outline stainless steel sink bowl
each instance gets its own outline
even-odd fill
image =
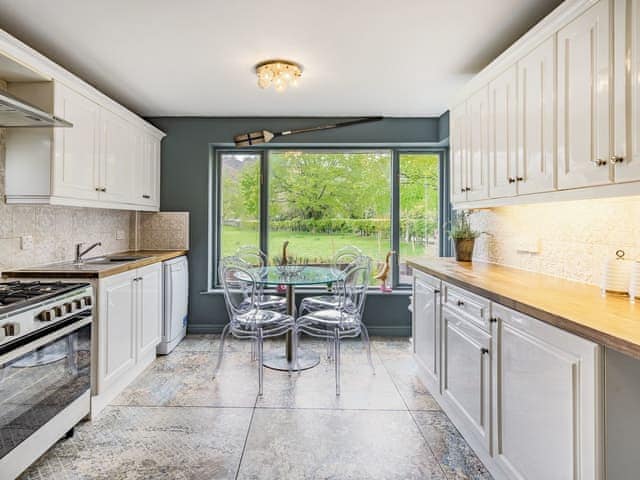
[[[84,264],[101,265],[111,265],[115,263],[123,263],[135,261],[150,257],[147,255],[110,255],[108,256],[104,256],[87,259],[83,262]]]

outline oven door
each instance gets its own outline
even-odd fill
[[[26,440],[90,389],[91,355],[91,316],[85,313],[76,316],[62,327],[0,356],[0,465],[2,459],[18,448]],[[72,428],[75,423],[67,428]]]

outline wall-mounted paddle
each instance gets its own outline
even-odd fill
[[[234,140],[236,147],[245,147],[268,143],[274,138],[282,136],[324,130],[339,128],[358,124],[379,121],[385,117],[380,116],[378,117],[366,117],[354,120],[305,128],[290,130],[279,132],[272,132],[268,130],[262,130],[238,135],[234,136]]]

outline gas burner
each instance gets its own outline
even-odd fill
[[[85,285],[78,283],[66,283],[58,281],[45,282],[37,281],[24,282],[18,281],[12,281],[10,282],[0,283],[0,314],[12,311],[21,307],[42,301],[57,295],[65,293]]]

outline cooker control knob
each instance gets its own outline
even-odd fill
[[[15,336],[19,334],[20,332],[20,324],[18,323],[9,322],[4,324],[0,328],[5,336]]]
[[[71,312],[71,306],[69,303],[65,303],[55,307],[55,315],[58,316],[64,316]]]
[[[92,300],[93,300],[91,296],[84,296],[82,300],[84,301],[84,305],[87,306],[91,306],[92,304]]]
[[[47,322],[50,321],[54,320],[56,316],[56,313],[54,309],[48,309],[50,310],[45,310],[40,313],[39,316],[39,320]]]
[[[83,303],[81,299],[76,299],[71,302],[72,307],[72,311],[75,311],[80,309],[83,308]]]

